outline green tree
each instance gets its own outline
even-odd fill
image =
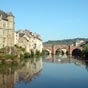
[[[24,58],[30,58],[30,54],[27,52],[24,53]]]
[[[35,55],[33,50],[31,50],[31,57],[34,57]]]
[[[82,56],[85,58],[87,58],[88,56],[88,44],[87,44],[83,46],[83,49],[82,54],[83,52]]]
[[[15,57],[15,55],[11,54],[6,54],[4,57],[7,59],[14,59]]]
[[[36,56],[40,56],[40,51],[36,50]]]

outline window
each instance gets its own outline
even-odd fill
[[[33,47],[35,50],[36,46],[36,43],[34,43]]]
[[[4,22],[3,25],[4,29],[6,26],[6,24]]]

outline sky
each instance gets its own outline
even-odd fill
[[[88,0],[1,0],[0,3],[0,9],[6,12],[12,12],[15,17],[15,31],[19,30],[20,29],[27,29],[33,32],[35,32],[40,34],[43,40],[43,41],[54,40],[70,39],[77,38],[88,38]]]

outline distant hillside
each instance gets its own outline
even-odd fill
[[[74,39],[70,39],[58,40],[53,41],[51,40],[48,41],[43,43],[45,45],[50,45],[48,46],[53,45],[63,45],[61,44],[66,45],[70,45],[74,43],[79,40],[80,41],[81,40],[88,41],[88,38],[76,38]]]

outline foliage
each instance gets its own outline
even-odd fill
[[[36,56],[40,56],[40,51],[36,50]]]
[[[45,45],[43,46],[47,46],[58,45],[56,44],[61,45],[63,45],[61,44],[66,45],[70,45],[75,43],[73,42],[76,42],[78,40],[82,40],[87,41],[88,39],[88,38],[76,38],[74,39],[70,39],[58,40],[54,41],[52,39],[50,42],[50,40],[46,42],[42,43]]]
[[[20,59],[20,60],[23,60],[24,59],[26,60],[26,58],[34,58],[34,57],[38,57],[42,55],[42,53],[40,53],[40,51],[36,50],[36,52],[34,52],[33,50],[31,50],[31,53],[28,52],[25,52],[25,48],[20,47],[16,45],[14,47],[5,47],[5,48],[0,49],[1,52],[0,52],[0,58],[1,60],[5,60],[6,61],[6,60],[9,61],[9,60],[13,61],[12,60],[15,60],[15,61]],[[18,59],[18,58],[20,58]],[[9,60],[8,59],[9,59]],[[3,62],[4,62],[4,61]]]
[[[15,57],[15,55],[11,54],[6,54],[4,57],[7,59],[14,59]]]
[[[88,44],[87,44],[83,46],[84,50],[87,51],[88,51]]]
[[[31,57],[34,57],[35,56],[34,51],[31,50]]]
[[[3,59],[4,55],[2,54],[0,54],[0,59]]]
[[[87,58],[88,56],[88,44],[87,44],[83,46],[82,56],[85,58]]]
[[[0,51],[0,53],[3,53],[5,49],[6,48],[1,48]]]
[[[25,52],[25,48],[21,48],[22,51]]]
[[[24,53],[24,58],[30,58],[30,54],[27,52]]]
[[[17,45],[15,45],[15,47],[23,51],[24,52],[25,52],[25,48],[24,48],[20,46],[20,47]]]
[[[44,51],[40,52],[40,56],[43,56],[44,55],[43,52]]]
[[[24,59],[24,54],[20,54],[20,59]]]

